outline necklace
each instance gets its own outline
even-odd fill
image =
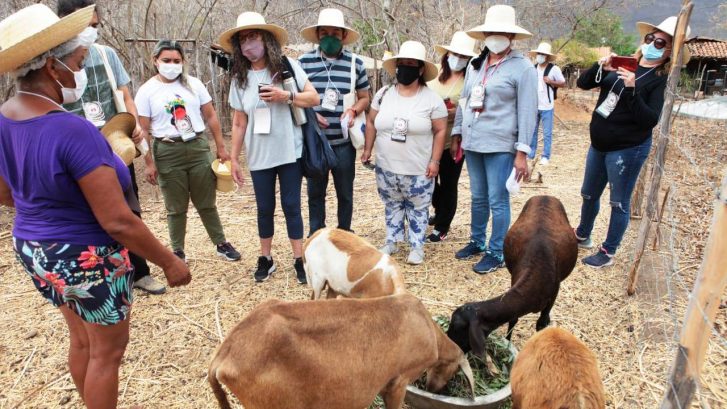
[[[20,91],[17,91],[18,94],[22,94],[34,96],[44,99],[52,103],[60,108],[61,110],[66,111],[66,109],[55,101],[48,97],[47,96],[31,92],[19,90]]]

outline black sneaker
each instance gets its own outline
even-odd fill
[[[296,277],[299,284],[307,284],[307,279],[302,258],[295,258],[294,267],[296,271]]]
[[[174,250],[173,253],[178,257],[184,261],[186,264],[187,262],[186,256],[183,250]]]
[[[445,240],[447,236],[447,232],[441,232],[435,229],[431,233],[428,237],[427,235],[426,241],[432,243],[440,242]]]
[[[258,259],[258,264],[254,276],[256,282],[262,282],[268,280],[276,270],[276,267],[273,261],[272,256],[269,260],[266,256],[260,256]]]
[[[241,259],[240,253],[228,242],[224,242],[216,246],[218,256],[222,257],[229,261],[237,261]]]

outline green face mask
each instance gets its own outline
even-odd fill
[[[342,47],[342,40],[334,36],[325,36],[320,39],[320,48],[326,55],[331,56],[336,56],[341,51]]]

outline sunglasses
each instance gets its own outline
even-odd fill
[[[260,31],[256,30],[252,30],[250,31],[244,32],[240,32],[238,35],[238,39],[241,44],[242,44],[249,40],[258,39],[262,37],[262,33]]]
[[[667,45],[667,41],[661,38],[656,38],[654,34],[650,33],[651,34],[647,34],[644,38],[644,43],[646,44],[650,44],[653,42],[656,49],[662,49],[666,47]]]

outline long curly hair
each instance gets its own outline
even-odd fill
[[[263,43],[265,48],[265,58],[267,62],[267,68],[269,68],[272,75],[278,74],[275,78],[275,82],[282,82],[282,72],[287,70],[283,59],[286,58],[283,53],[281,45],[271,32],[259,30],[262,36]],[[252,64],[250,60],[242,54],[241,46],[238,34],[232,37],[233,50],[232,59],[232,76],[236,81],[239,87],[244,89],[247,85],[247,76]]]

